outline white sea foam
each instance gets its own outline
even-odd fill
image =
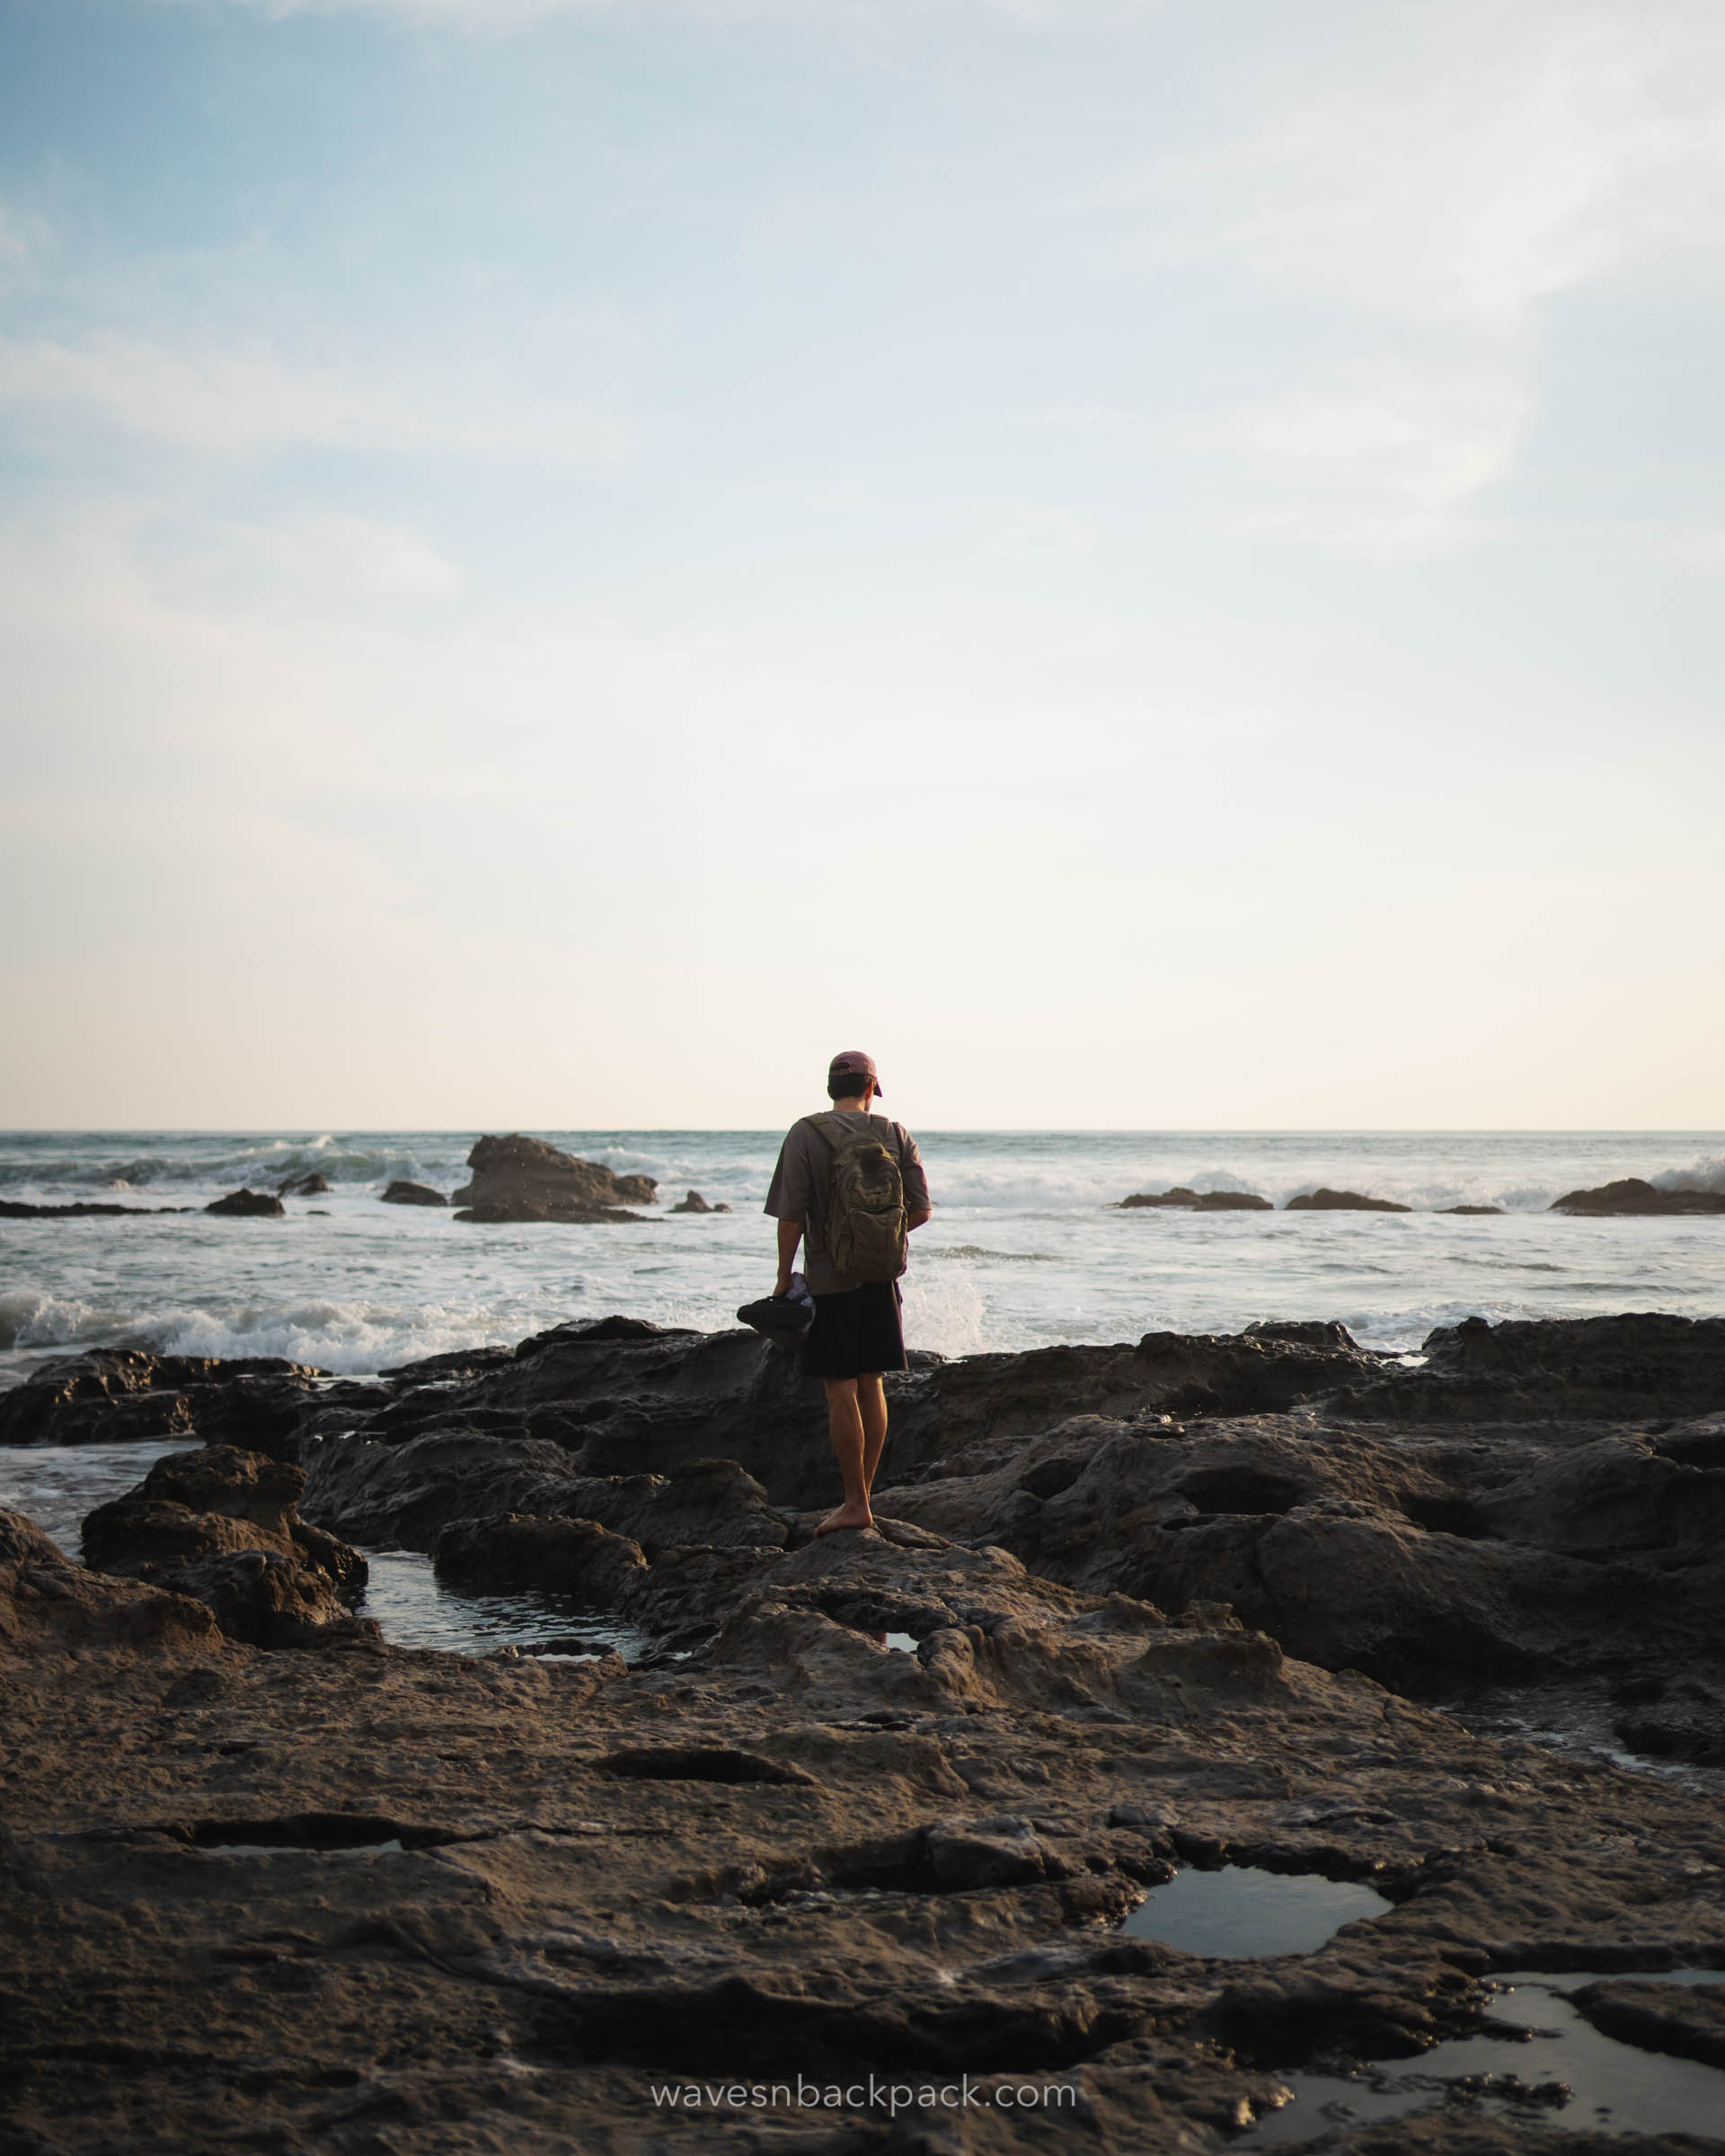
[[[1725,1193],[1725,1154],[1700,1158],[1685,1167],[1663,1171],[1648,1179],[1657,1188],[1667,1191],[1687,1190]]]

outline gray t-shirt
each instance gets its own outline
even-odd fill
[[[783,1144],[764,1208],[767,1215],[804,1222],[804,1268],[810,1291],[817,1295],[851,1291],[862,1284],[839,1272],[827,1253],[826,1224],[829,1206],[833,1147],[810,1117],[793,1124]],[[834,1110],[848,1127],[860,1131],[871,1125],[889,1128],[897,1141],[907,1213],[912,1215],[930,1210],[927,1182],[916,1143],[903,1126],[855,1110]]]

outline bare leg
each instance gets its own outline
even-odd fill
[[[842,1529],[862,1529],[873,1525],[865,1472],[865,1423],[859,1403],[859,1380],[830,1378],[825,1381],[828,1409],[830,1437],[845,1489],[844,1503],[818,1524],[817,1534]]]
[[[863,1432],[863,1481],[865,1492],[871,1497],[885,1445],[888,1424],[888,1409],[881,1376],[878,1374],[865,1374],[856,1380],[856,1395]]]

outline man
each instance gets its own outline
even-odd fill
[[[831,1249],[833,1172],[838,1127],[861,1135],[871,1132],[897,1152],[907,1233],[924,1224],[932,1214],[926,1180],[915,1141],[902,1126],[869,1115],[880,1087],[874,1060],[862,1051],[845,1051],[832,1058],[827,1088],[836,1126],[822,1116],[805,1117],[792,1127],[783,1142],[764,1209],[778,1220],[777,1295],[788,1294],[799,1244],[805,1243],[805,1273],[816,1312],[801,1349],[803,1372],[825,1382],[831,1440],[844,1486],[844,1502],[820,1521],[817,1533],[872,1527],[871,1493],[884,1447],[888,1416],[881,1373],[906,1368],[898,1287],[895,1279],[862,1281],[839,1271]]]

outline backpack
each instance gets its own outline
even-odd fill
[[[908,1255],[907,1217],[898,1140],[889,1119],[870,1116],[865,1128],[856,1131],[836,1114],[819,1114],[809,1118],[833,1148],[827,1235],[829,1256],[839,1272],[865,1284],[896,1279],[907,1270]]]

